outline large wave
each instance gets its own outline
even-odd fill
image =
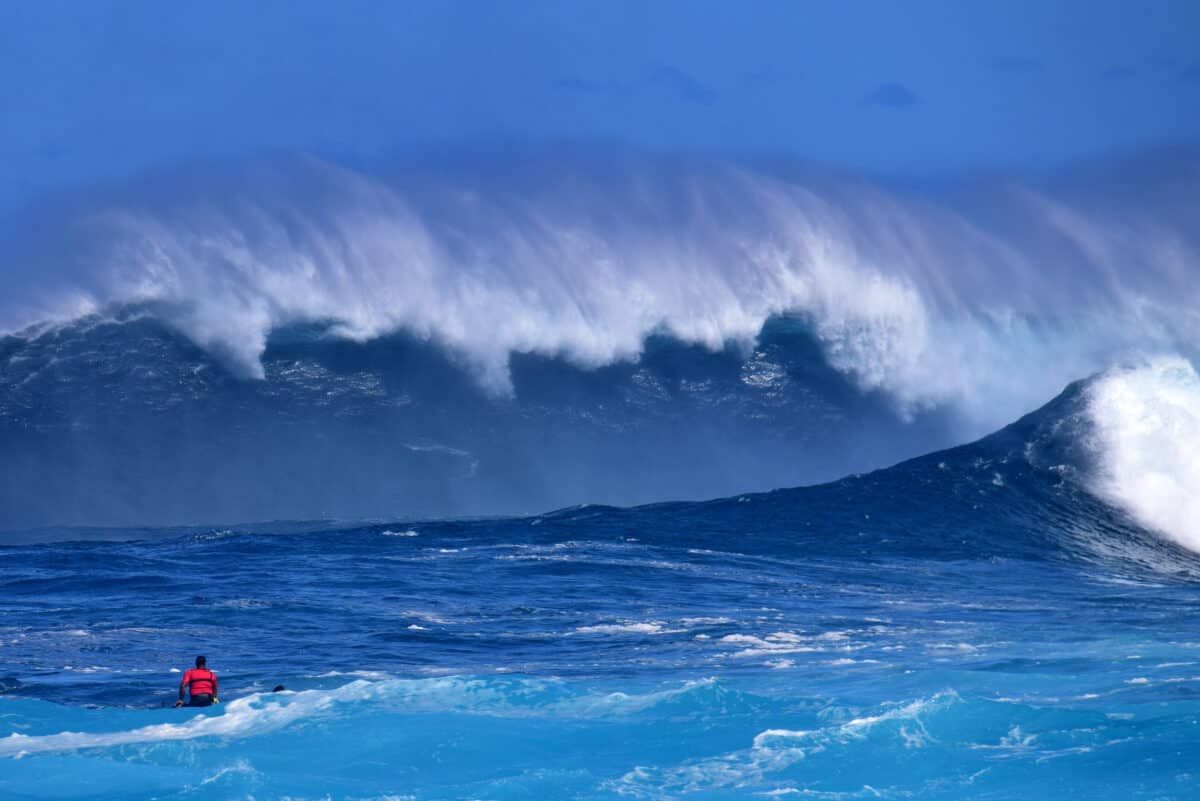
[[[1135,349],[1192,349],[1200,339],[1199,286],[1192,280],[1199,228],[1196,155],[1184,152],[1035,183],[1003,180],[917,193],[848,178],[724,162],[576,152],[366,171],[303,157],[154,179],[96,194],[24,219],[6,249],[8,284],[0,305],[0,322],[10,329],[135,303],[145,305],[248,376],[263,376],[262,357],[271,331],[303,320],[331,323],[340,335],[361,341],[400,330],[448,347],[492,393],[512,393],[511,353],[553,354],[590,367],[638,358],[647,336],[658,331],[711,348],[753,341],[768,318],[788,312],[809,319],[832,365],[864,388],[886,390],[902,412],[951,403],[982,433],[1039,404],[1064,385]]]
[[[520,513],[587,501],[626,504],[671,498],[696,498],[828,480],[981,436],[1041,404],[1066,383],[1148,353],[1193,358],[1200,335],[1200,285],[1192,279],[1200,246],[1199,158],[1185,151],[1035,181],[998,180],[914,189],[803,169],[712,160],[574,151],[356,169],[304,157],[163,174],[50,204],[8,221],[0,247],[0,323],[15,333],[0,339],[0,435],[8,456],[0,485],[0,525],[167,523],[331,516],[343,518]],[[1102,475],[1092,485],[1102,496],[1177,539],[1189,513],[1191,418],[1174,412],[1159,433],[1141,431],[1137,405],[1102,381],[1092,395]],[[1154,380],[1139,383],[1147,398],[1176,385]],[[1167,429],[1179,435],[1173,447],[1159,447]],[[1175,460],[1146,471],[1148,458]]]

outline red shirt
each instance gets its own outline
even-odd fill
[[[186,687],[192,696],[199,695],[217,695],[217,678],[215,674],[205,668],[194,668],[185,672],[181,681],[181,691]]]

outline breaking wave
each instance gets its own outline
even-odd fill
[[[1142,525],[1165,535],[1193,551],[1200,551],[1200,416],[1200,377],[1191,363],[1179,357],[1161,357],[1131,366],[1113,368],[1091,383],[1088,394],[1088,410],[1094,430],[1094,443],[1098,457],[1098,469],[1093,485],[1099,494],[1131,513]]]
[[[717,350],[732,342],[749,346],[770,317],[793,313],[809,321],[830,363],[864,389],[884,389],[903,412],[949,403],[974,423],[972,435],[1002,424],[1054,394],[1064,383],[1105,367],[1130,351],[1190,349],[1200,340],[1199,287],[1191,278],[1197,254],[1197,161],[1191,153],[1172,154],[1169,170],[1158,159],[1036,183],[997,180],[984,186],[917,192],[850,179],[724,162],[573,153],[509,159],[464,170],[452,163],[367,172],[303,157],[193,175],[165,175],[34,216],[1,252],[10,268],[0,319],[10,330],[139,303],[248,376],[263,376],[262,356],[272,331],[300,322],[320,320],[341,336],[364,341],[398,330],[449,348],[492,394],[513,393],[510,358],[515,352],[559,356],[586,368],[637,358],[650,334],[661,333]]]
[[[1194,278],[1200,239],[1196,154],[1178,152],[1034,182],[1009,180],[919,190],[796,169],[733,162],[578,151],[364,170],[303,157],[160,175],[52,205],[9,221],[0,244],[0,325],[17,333],[0,339],[0,438],[13,466],[0,480],[0,525],[182,523],[289,518],[374,518],[534,512],[578,502],[630,503],[713,496],[829,480],[982,436],[1038,406],[1068,383],[1124,363],[1090,389],[1092,490],[1152,528],[1195,548],[1197,405],[1193,364],[1200,335],[1200,285]]]

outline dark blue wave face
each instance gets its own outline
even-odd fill
[[[1199,557],[1142,530],[1082,488],[1088,457],[1072,421],[1083,391],[1075,386],[1049,407],[980,442],[832,484],[710,501],[617,509],[591,505],[536,517],[336,528],[279,524],[239,530],[110,531],[116,542],[59,541],[0,548],[4,673],[0,681],[0,788],[14,798],[186,798],[198,788],[229,798],[733,798],[787,796],[950,799],[1189,798],[1193,793],[1200,664]],[[200,652],[220,676],[221,705],[204,711],[169,709],[180,674]]]
[[[626,504],[674,498],[700,498],[823,480],[886,464],[950,443],[951,425],[944,413],[902,419],[885,396],[861,391],[829,365],[802,322],[780,318],[768,324],[751,353],[732,346],[716,353],[667,338],[651,338],[641,359],[596,369],[579,368],[559,359],[528,354],[511,356],[512,396],[487,393],[468,369],[439,347],[399,335],[359,344],[333,337],[317,326],[278,331],[263,356],[264,380],[246,379],[149,316],[129,314],[120,322],[91,319],[31,336],[0,340],[0,444],[6,456],[0,483],[0,526],[168,524],[311,518],[349,519],[530,513],[586,501]]]

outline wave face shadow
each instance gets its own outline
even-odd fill
[[[714,351],[660,334],[648,338],[641,358],[588,369],[559,357],[515,353],[509,361],[514,393],[501,397],[485,390],[455,353],[402,333],[358,343],[331,335],[323,325],[294,326],[274,332],[263,355],[264,379],[246,379],[142,309],[128,308],[110,317],[92,317],[43,332],[0,339],[0,437],[7,460],[0,484],[0,526],[175,524],[309,518],[352,519],[530,513],[582,502],[633,504],[672,498],[693,499],[825,480],[892,462],[952,441],[952,419],[945,412],[902,416],[882,393],[863,391],[829,364],[805,320],[774,317],[749,350],[735,343]]]

